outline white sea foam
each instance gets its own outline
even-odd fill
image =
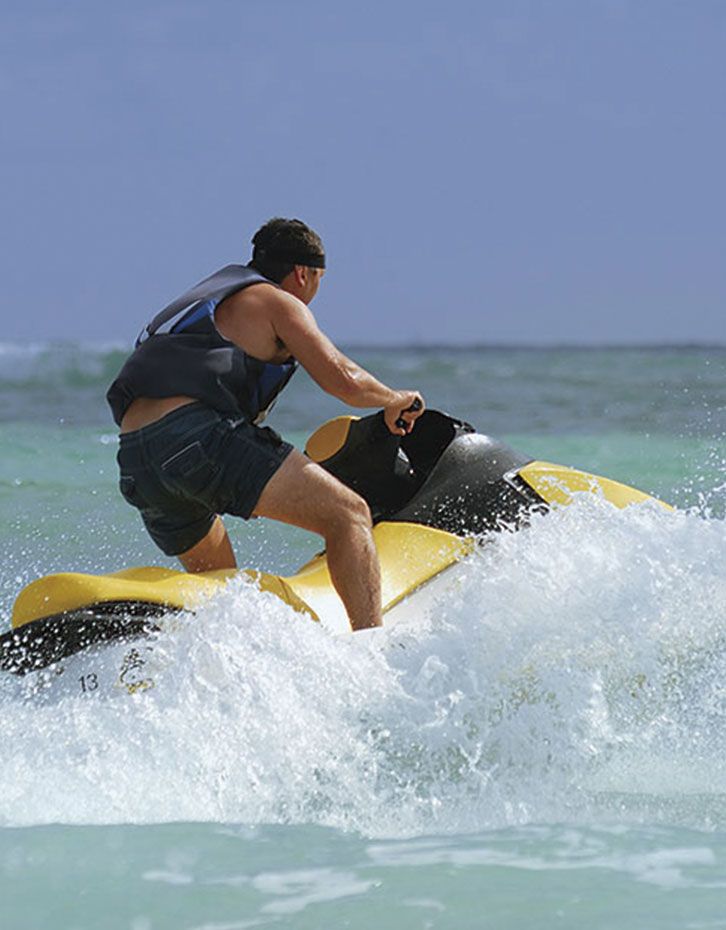
[[[22,343],[18,343],[0,342],[0,358],[16,359],[19,358],[34,358],[48,351],[49,344],[36,342]]]
[[[451,587],[427,614],[363,636],[334,636],[249,585],[235,584],[192,618],[176,619],[154,645],[155,688],[109,698],[75,694],[51,705],[6,692],[0,695],[6,751],[0,761],[0,822],[16,824],[197,820],[250,823],[318,823],[380,836],[469,831],[548,820],[601,821],[612,810],[621,819],[657,818],[661,810],[697,826],[722,822],[726,745],[726,522],[644,505],[621,511],[586,495],[572,507],[537,519],[525,532],[498,535],[455,571]]]

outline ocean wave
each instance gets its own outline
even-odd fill
[[[93,355],[103,355],[116,352],[128,352],[131,344],[118,340],[108,340],[110,341],[92,342],[75,341],[71,342],[45,341],[27,342],[14,342],[0,341],[0,359],[35,357],[46,354],[74,354],[81,352]]]
[[[542,436],[624,432],[640,436],[655,434],[684,438],[723,437],[726,401],[725,354],[716,350],[553,350],[433,348],[426,350],[383,348],[350,350],[351,356],[387,384],[413,387],[422,392],[431,406],[451,413],[494,435],[538,434]],[[0,420],[54,422],[61,418],[78,422],[108,422],[104,396],[132,346],[115,342],[93,343],[54,343],[38,341],[31,344],[0,343]],[[282,430],[309,430],[328,417],[347,412],[338,401],[321,391],[304,372],[300,372],[275,409],[273,425]]]

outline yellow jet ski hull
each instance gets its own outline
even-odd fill
[[[474,549],[474,539],[501,529],[514,529],[527,523],[533,512],[570,504],[578,493],[592,493],[620,508],[652,499],[648,494],[606,478],[530,458],[440,412],[428,410],[421,415],[413,431],[405,437],[392,436],[379,413],[365,418],[341,417],[322,425],[307,444],[306,453],[368,502],[375,523],[373,534],[381,566],[384,617],[425,585],[430,595],[441,587],[431,583],[444,572]],[[240,574],[293,608],[334,631],[349,631],[347,615],[332,584],[325,555],[321,553],[288,577],[250,569],[193,574],[162,567],[131,568],[105,575],[62,573],[39,579],[22,590],[14,605],[11,631],[0,636],[0,668],[21,674],[49,665],[99,642],[126,642],[158,628],[157,618],[168,611],[195,611]]]
[[[21,591],[14,605],[12,620],[13,629],[19,629],[37,621],[66,614],[94,605],[147,604],[170,610],[194,610],[221,590],[229,580],[239,576],[237,571],[217,571],[195,574],[158,567],[138,567],[104,575],[65,573],[50,575],[33,582]],[[407,596],[471,551],[474,543],[433,528],[403,523],[382,523],[374,527],[373,534],[381,564],[383,609],[385,613]],[[274,594],[297,611],[302,612],[334,629],[347,629],[348,625],[343,606],[332,584],[325,555],[321,554],[302,566],[295,574],[285,577],[253,570],[243,570],[244,574],[263,590]]]

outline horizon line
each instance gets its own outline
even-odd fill
[[[382,351],[402,351],[470,350],[479,351],[516,350],[535,351],[577,350],[637,350],[642,351],[665,350],[726,350],[726,341],[718,342],[693,341],[631,342],[549,342],[545,343],[531,342],[400,342],[379,343],[367,341],[353,341],[339,340],[338,344],[345,349]],[[94,339],[65,339],[0,339],[0,348],[39,349],[43,348],[80,346],[104,348],[108,351],[125,350],[134,346],[125,340],[111,337]]]
[[[726,350],[726,342],[700,342],[694,341],[672,342],[604,342],[600,343],[588,342],[557,342],[547,343],[525,342],[518,343],[510,342],[471,343],[455,342],[423,342],[393,343],[349,342],[341,341],[341,345],[348,348],[372,350],[389,349],[431,350],[448,349],[493,350],[542,350],[583,349],[587,350],[612,349],[658,350],[667,349],[687,349],[700,350],[707,349]]]

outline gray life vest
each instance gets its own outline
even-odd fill
[[[218,304],[227,297],[248,286],[259,283],[273,283],[250,267],[238,265],[228,265],[202,281],[166,307],[146,325],[137,339],[135,350],[127,360],[106,394],[115,422],[119,425],[130,405],[138,397],[162,398],[180,395],[192,397],[225,414],[245,417],[255,424],[262,421],[297,368],[297,362],[292,358],[281,364],[274,364],[253,358],[220,334],[214,323],[214,313]]]

